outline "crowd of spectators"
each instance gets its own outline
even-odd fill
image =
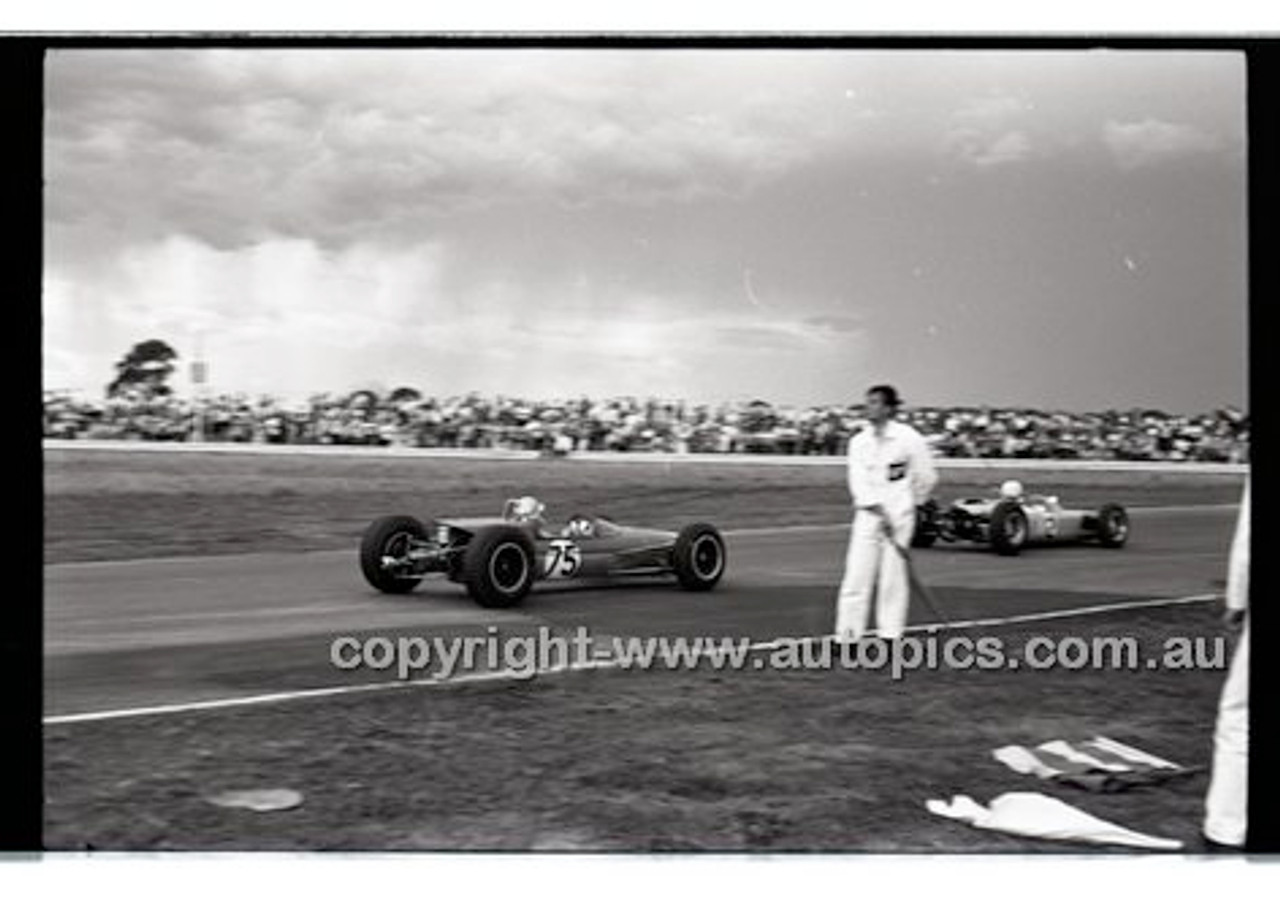
[[[273,398],[225,394],[199,399],[125,393],[99,402],[60,392],[44,393],[44,433],[45,437],[187,441],[399,445],[424,447],[521,449],[557,453],[582,450],[840,455],[850,436],[862,427],[859,406],[778,407],[759,400],[740,404],[698,405],[677,401],[629,398],[544,401],[471,395],[439,399],[400,389],[384,398],[366,390],[346,396],[316,395],[304,404],[284,404]],[[992,407],[911,407],[901,415],[926,437],[938,455],[948,457],[1070,458],[1247,462],[1250,427],[1245,413],[1229,408],[1198,415],[1172,414],[1152,409],[1085,413]]]

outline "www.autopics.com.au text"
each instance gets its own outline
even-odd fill
[[[868,634],[855,642],[842,642],[833,637],[799,637],[760,641],[745,637],[594,636],[582,625],[565,635],[542,626],[533,634],[504,636],[492,625],[483,636],[335,637],[329,647],[330,664],[340,670],[393,671],[398,679],[448,680],[461,674],[502,673],[520,679],[565,669],[606,666],[626,670],[832,670],[887,670],[896,681],[912,671],[948,669],[957,671],[1028,670],[1224,670],[1229,661],[1226,637],[1171,637],[1149,649],[1133,636],[1060,637],[1034,636],[1013,643],[993,635],[940,635],[938,630],[890,639]]]

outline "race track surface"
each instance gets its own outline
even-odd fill
[[[729,570],[717,591],[707,594],[682,593],[672,582],[651,580],[623,586],[541,585],[519,609],[497,612],[478,609],[460,587],[434,578],[404,597],[384,596],[366,586],[358,570],[355,550],[48,565],[45,572],[45,717],[218,699],[395,679],[386,672],[336,670],[329,662],[331,641],[337,636],[484,636],[491,625],[505,636],[532,633],[545,626],[562,635],[584,626],[597,638],[628,636],[750,637],[757,640],[830,634],[848,534],[846,527],[818,526],[728,532]],[[943,545],[914,553],[918,570],[951,619],[1009,616],[1130,600],[1220,593],[1236,511],[1230,505],[1197,508],[1132,510],[1133,535],[1126,549],[1112,550],[1083,545],[1027,550],[1018,558],[1002,558],[976,547]],[[911,623],[933,621],[919,602],[912,605]]]

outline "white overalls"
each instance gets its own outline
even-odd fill
[[[907,618],[909,587],[905,562],[884,536],[884,519],[866,508],[877,504],[883,508],[895,540],[904,549],[908,547],[914,530],[916,505],[926,501],[938,480],[930,451],[922,436],[911,426],[892,420],[885,422],[881,436],[870,423],[850,440],[848,455],[848,483],[855,509],[844,574],[838,596],[835,631],[839,639],[859,640],[866,629],[869,604],[875,587],[877,633],[881,638],[901,637]]]
[[[1246,841],[1249,726],[1248,722],[1249,694],[1249,621],[1247,613],[1221,696],[1215,729],[1212,777],[1207,795],[1203,833],[1212,841],[1233,846],[1243,846]],[[1226,604],[1229,609],[1248,612],[1250,544],[1250,488],[1247,480],[1229,558]]]

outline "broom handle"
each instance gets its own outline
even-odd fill
[[[950,624],[950,619],[942,614],[931,592],[920,579],[915,569],[913,560],[909,552],[896,541],[886,514],[881,516],[885,536],[890,545],[896,550],[903,559],[907,570],[910,584],[917,592],[934,618],[944,624]]]

